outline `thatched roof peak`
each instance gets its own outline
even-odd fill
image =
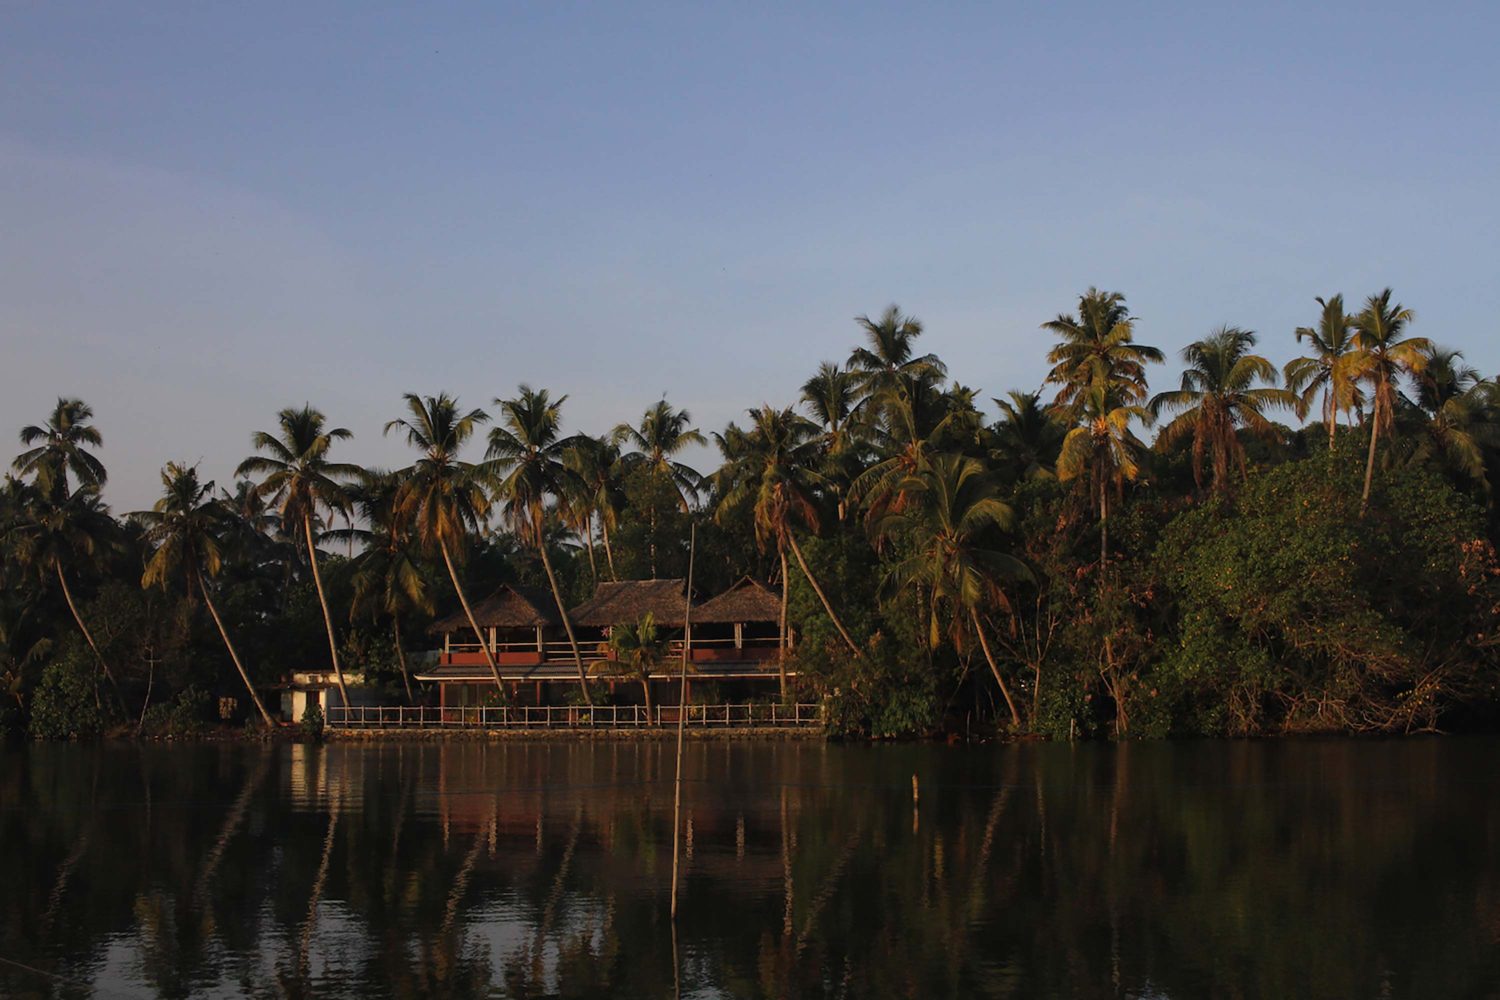
[[[589,627],[606,627],[638,621],[649,611],[658,624],[667,627],[682,627],[685,622],[688,604],[684,579],[676,578],[601,582],[596,589],[595,597],[569,612],[574,624]]]
[[[521,628],[561,624],[553,602],[509,584],[503,584],[491,594],[473,606],[474,616],[481,628]],[[436,633],[450,633],[468,629],[469,621],[461,608],[454,613],[433,623],[428,631]]]
[[[698,623],[722,623],[777,622],[780,617],[780,597],[765,585],[746,575],[725,591],[693,609],[693,622]]]

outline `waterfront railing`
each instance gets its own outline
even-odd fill
[[[597,706],[375,706],[329,707],[325,713],[328,727],[336,729],[617,729],[626,730],[659,726],[676,726],[680,718],[677,705],[654,706],[648,711],[643,705]],[[694,704],[686,707],[685,726],[702,729],[771,728],[795,729],[819,727],[822,723],[820,707],[817,703],[748,703],[744,704]]]

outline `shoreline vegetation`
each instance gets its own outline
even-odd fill
[[[509,583],[549,597],[563,619],[603,581],[684,576],[693,532],[698,590],[715,594],[747,575],[775,590],[789,635],[762,698],[821,700],[828,734],[846,738],[1128,738],[1492,730],[1500,719],[1500,509],[1500,383],[1467,365],[1461,353],[1415,333],[1415,316],[1386,289],[1347,309],[1341,294],[1319,299],[1294,337],[1298,356],[1279,369],[1261,354],[1257,333],[1224,325],[1184,348],[1175,368],[1138,328],[1122,294],[1091,289],[1041,329],[1049,372],[1041,388],[986,399],[931,353],[920,321],[895,307],[857,319],[857,342],[846,360],[823,362],[798,393],[708,434],[665,399],[601,435],[562,433],[565,396],[527,386],[480,409],[445,394],[406,394],[384,430],[411,445],[412,465],[389,471],[349,463],[352,435],[310,404],[285,408],[253,434],[231,485],[204,481],[194,466],[168,461],[153,508],[116,514],[105,502],[104,436],[88,403],[69,397],[19,435],[22,448],[0,491],[0,736],[15,738],[173,737],[276,729],[267,700],[290,669],[328,671],[347,705],[348,676],[356,673],[394,706],[431,698],[413,678],[430,623]],[[650,695],[648,686],[590,678],[568,625],[577,678],[557,695],[581,706]],[[705,471],[683,461],[689,446],[714,444],[721,464]],[[506,690],[487,650],[498,705]],[[693,698],[723,697],[706,681]]]

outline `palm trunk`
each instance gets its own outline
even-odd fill
[[[1371,491],[1380,425],[1380,413],[1381,399],[1380,390],[1377,386],[1372,416],[1370,423],[1370,439],[1360,509],[1360,517],[1364,516],[1368,506]]]
[[[832,607],[818,582],[810,571],[793,532],[789,528],[785,533],[788,541],[803,573],[816,593],[829,617],[851,650],[857,657],[861,655],[859,647],[851,637]]]
[[[788,625],[789,569],[784,545],[778,545],[779,552],[781,575],[780,627],[778,653],[778,667],[781,699],[785,702],[788,692],[786,665],[786,656],[789,642]]]
[[[642,674],[641,681],[648,725],[652,724],[652,702],[651,698],[649,672]]]
[[[618,581],[612,550],[608,525],[605,518],[601,513],[600,520],[601,536],[612,581]]]
[[[54,560],[53,564],[66,602],[74,619],[107,679],[111,687],[123,714],[128,717],[128,712],[121,692],[113,674],[79,612],[68,585],[60,561]]]
[[[597,584],[598,578],[598,570],[596,556],[595,542],[592,524],[592,514],[586,514],[583,523],[583,535],[586,541],[592,580]]]
[[[1329,452],[1333,451],[1336,444],[1336,432],[1337,426],[1336,419],[1337,411],[1335,405],[1332,386],[1325,391],[1325,420],[1327,424],[1329,444]]]
[[[1012,726],[1019,731],[1021,727],[1021,720],[1008,687],[1001,674],[986,637],[981,619],[976,609],[970,608],[972,622],[976,630],[982,650],[992,674],[996,680],[1011,716]]]
[[[267,729],[274,729],[274,723],[256,691],[242,663],[213,602],[207,585],[200,575],[197,575],[198,586],[223,641],[256,709],[260,714]]]
[[[1108,484],[1101,475],[1100,480],[1100,573],[1101,582],[1107,559],[1108,543]]]
[[[475,634],[498,691],[504,696],[504,687],[492,651],[477,623],[464,591],[458,579],[446,542],[440,541],[439,547],[451,580],[469,623]]]
[[[410,679],[410,671],[403,647],[399,619],[399,615],[393,615],[393,634],[407,699],[409,705],[414,703]]]
[[[338,655],[336,636],[321,579],[312,529],[310,515],[303,516],[303,525],[307,543],[310,564],[314,581],[325,623],[333,668],[344,708],[348,709],[350,703]]]
[[[567,634],[575,664],[581,691],[586,705],[592,708],[592,702],[577,640],[557,583],[545,542],[540,536],[541,530],[538,522],[538,548],[555,602]]]

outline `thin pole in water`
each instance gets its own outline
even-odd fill
[[[689,656],[688,647],[689,643],[693,572],[696,535],[696,524],[690,529],[690,547],[684,619],[684,637],[680,673],[680,690],[674,790],[673,831],[673,853],[670,910],[670,919],[676,922],[680,864],[681,798],[682,788],[682,763],[685,727],[686,701],[686,685]]]

